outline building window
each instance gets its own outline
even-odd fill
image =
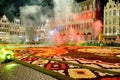
[[[79,11],[81,11],[81,7],[80,6]]]
[[[84,10],[87,10],[87,6],[84,6]]]
[[[10,35],[12,35],[12,32],[10,32]]]
[[[3,28],[1,31],[4,32]]]
[[[116,24],[116,18],[113,18],[113,24]]]
[[[4,27],[7,28],[9,26],[7,25]]]
[[[112,16],[112,11],[109,11],[109,16]]]
[[[76,25],[74,23],[73,28],[76,29]]]
[[[119,16],[120,14],[120,9],[119,11]]]
[[[3,23],[1,26],[2,27],[4,27]]]
[[[87,10],[91,9],[89,8],[91,7],[87,6]]]
[[[117,15],[116,14],[116,10],[113,10],[113,16]]]
[[[107,25],[107,18],[105,21],[105,25]]]
[[[116,11],[116,15],[119,16],[119,11]]]
[[[105,35],[107,32],[107,27],[105,27]]]
[[[109,5],[109,9],[110,8],[113,6]]]
[[[81,29],[81,25],[79,23],[79,31]]]
[[[107,12],[105,12],[105,16],[107,16]]]
[[[79,26],[80,25],[76,24],[77,30],[79,30]]]
[[[113,33],[116,33],[116,28],[117,27],[113,26]]]
[[[6,30],[7,32],[9,31],[7,30]]]
[[[111,20],[109,20],[109,24],[111,24]]]
[[[91,11],[93,6],[91,5],[90,5],[90,9]]]
[[[109,32],[110,34],[112,30],[110,26],[109,28]]]

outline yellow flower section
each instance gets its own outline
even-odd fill
[[[49,60],[37,60],[33,62],[31,63],[33,64],[43,64],[48,63]]]
[[[94,49],[95,48],[91,49],[93,48],[89,49],[79,49],[76,51],[84,52],[93,53],[97,53],[95,54],[102,55],[100,54],[107,56],[116,55],[114,54],[119,54],[120,52],[120,50],[116,49],[106,48],[100,48],[96,49],[98,48]]]
[[[96,75],[89,70],[87,69],[68,69],[68,70],[70,77],[77,79],[78,78],[96,78]]]

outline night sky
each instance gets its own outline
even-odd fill
[[[27,5],[31,5],[29,6],[34,5],[39,5],[43,7],[48,6],[50,6],[50,8],[53,8],[54,4],[53,6],[53,0],[0,0],[0,16],[3,16],[4,13],[7,17],[9,17],[10,20],[12,20],[14,16],[17,17],[19,17],[19,11],[20,13],[19,8],[24,6]]]
[[[39,5],[40,5],[44,7],[46,6],[50,6],[52,9],[54,6],[53,0],[41,0],[41,2],[39,3],[36,2],[39,0],[0,0],[0,16],[2,16],[4,14],[8,16],[10,20],[12,20],[14,16],[19,17],[19,7],[21,7],[27,5],[36,5],[34,4]],[[101,10],[103,13],[103,8],[105,4],[106,6],[106,2],[109,0],[100,0],[100,4]],[[78,2],[84,1],[86,0],[75,0]]]

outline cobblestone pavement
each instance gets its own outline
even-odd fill
[[[14,62],[9,62],[11,63],[3,63],[0,67],[0,80],[59,80],[55,78],[50,76],[37,71],[28,67],[18,64]]]

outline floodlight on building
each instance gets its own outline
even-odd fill
[[[49,32],[52,36],[53,35],[55,31],[56,30],[53,30]]]
[[[114,33],[117,35],[118,33],[119,32]]]
[[[110,35],[108,32],[107,35]]]

